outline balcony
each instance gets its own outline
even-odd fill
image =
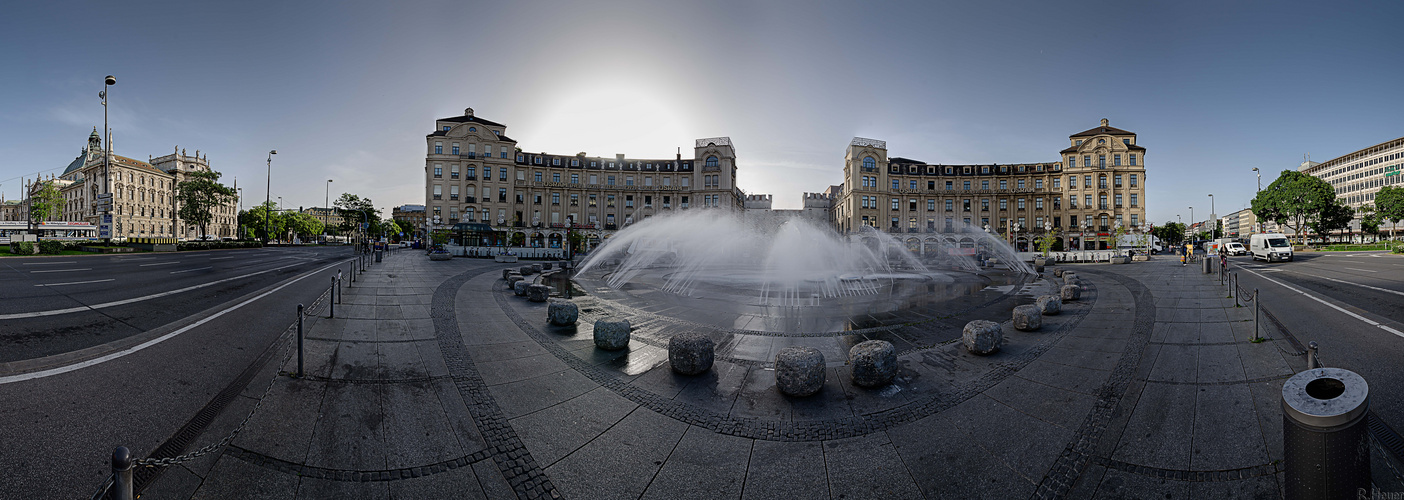
[[[477,180],[477,176],[474,174],[469,174],[464,176],[465,181],[466,180]]]
[[[457,200],[459,199],[459,195],[451,194],[450,196],[450,200]]]
[[[1106,210],[1108,209],[1108,205],[1106,204],[1099,204],[1099,209],[1102,210]]]
[[[459,174],[455,173],[451,173],[450,178],[453,179],[459,179]]]
[[[436,194],[432,196],[434,200],[440,200],[442,199],[442,195],[440,194]]]
[[[471,196],[465,196],[464,199],[464,203],[468,203],[471,204],[473,203],[477,203],[477,199],[475,197]]]

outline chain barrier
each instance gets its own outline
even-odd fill
[[[330,305],[330,295],[334,292],[335,284],[303,310],[302,314],[280,333],[276,342],[286,344],[281,348],[287,351],[277,365],[278,369],[269,380],[267,385],[253,407],[236,428],[218,442],[206,446],[192,452],[173,457],[168,457],[156,459],[150,458],[135,459],[132,463],[133,470],[139,467],[166,467],[190,461],[226,446],[242,431],[264,403],[282,372],[281,367],[285,366],[297,351],[292,348],[294,342],[288,342],[294,335],[300,320],[307,318],[321,318],[313,312],[321,305]],[[95,500],[100,500],[106,497],[115,480],[114,476],[109,474],[105,482],[91,498]]]

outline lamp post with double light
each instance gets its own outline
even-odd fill
[[[326,244],[326,233],[327,235],[326,224],[330,213],[329,196],[329,190],[330,184],[334,181],[331,179],[326,180],[326,191],[324,195],[324,220],[323,218],[324,226],[322,236],[323,244]]]
[[[112,196],[113,189],[110,173],[110,157],[111,153],[110,142],[110,131],[108,123],[108,91],[110,86],[115,85],[115,76],[107,75],[104,79],[104,88],[99,95],[104,109],[104,128],[102,141],[104,149],[103,164],[103,173],[104,181],[103,194],[107,195],[107,205],[102,214],[98,214],[100,227],[110,217],[112,205],[115,201]],[[108,234],[103,242],[110,244],[114,224],[108,222]]]
[[[265,204],[265,232],[263,240],[264,247],[268,245],[271,229],[271,219],[272,215],[271,198],[271,156],[278,153],[276,150],[271,150],[268,154],[267,163],[266,197]]]

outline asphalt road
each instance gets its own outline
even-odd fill
[[[0,498],[88,498],[105,479],[112,448],[125,445],[142,458],[171,436],[266,350],[296,317],[295,304],[313,300],[329,288],[333,264],[352,258],[348,247],[240,250],[119,257],[93,257],[3,260],[1,314],[18,314],[133,299],[272,269],[277,270],[227,281],[193,290],[90,311],[0,321],[0,352],[12,358],[93,345],[139,331],[172,329],[225,312],[221,316],[148,348],[92,366],[30,380],[0,379],[0,484]],[[35,285],[111,278],[110,282],[42,288]],[[32,274],[33,269],[88,268],[93,270]],[[12,348],[25,350],[23,356],[10,355]],[[252,385],[266,384],[266,378],[256,378]]]
[[[54,355],[103,344],[155,328],[304,271],[350,257],[350,247],[305,247],[166,253],[148,253],[117,256],[70,256],[0,260],[0,344],[0,363]]]
[[[1303,344],[1318,341],[1320,355],[1325,365],[1348,369],[1361,374],[1370,386],[1371,406],[1380,417],[1398,432],[1404,432],[1404,347],[1404,271],[1404,256],[1378,252],[1347,253],[1339,252],[1297,253],[1294,262],[1253,262],[1250,257],[1233,257],[1229,269],[1239,271],[1241,287],[1259,289],[1262,302]]]

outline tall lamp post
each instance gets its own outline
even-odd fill
[[[1261,173],[1258,167],[1253,167],[1252,170],[1255,174],[1257,178],[1257,191],[1260,192],[1261,190]],[[1256,225],[1255,232],[1261,232],[1261,223],[1256,221],[1256,213],[1255,218]]]
[[[1218,222],[1216,212],[1214,208],[1214,194],[1208,194],[1209,198],[1211,202],[1211,208],[1210,219],[1213,223],[1211,224],[1210,233],[1211,239],[1215,239],[1215,233],[1217,229]]]
[[[329,190],[330,184],[334,181],[331,179],[326,180],[326,192],[324,196],[324,209],[328,212],[324,212],[324,214],[330,212],[329,197]],[[327,243],[326,242],[326,225],[324,220],[324,229],[322,234],[323,238],[323,244]]]
[[[266,185],[265,216],[265,224],[264,247],[268,244],[271,228],[271,156],[278,153],[276,150],[271,150],[268,155],[267,163],[268,169]]]
[[[112,193],[112,185],[110,175],[110,131],[108,123],[108,90],[110,86],[115,85],[115,77],[111,75],[107,75],[104,80],[104,88],[100,95],[102,105],[104,109],[104,130],[103,137],[104,155],[103,160],[104,172],[104,194],[108,194]],[[104,218],[103,215],[107,215],[111,213],[110,208],[103,210],[104,213],[99,215],[99,225]],[[110,244],[112,232],[112,228],[109,224],[108,235],[104,242]],[[109,206],[115,201],[109,197]]]
[[[1191,226],[1196,223],[1194,215],[1194,208],[1192,207],[1188,207],[1191,212]],[[1188,230],[1188,225],[1187,227],[1187,232]]]
[[[241,214],[244,210],[244,207],[242,199],[243,192],[243,188],[236,188],[239,202],[239,211]],[[240,231],[238,237],[242,240],[244,235],[243,232],[244,225],[236,219],[236,222]]]

